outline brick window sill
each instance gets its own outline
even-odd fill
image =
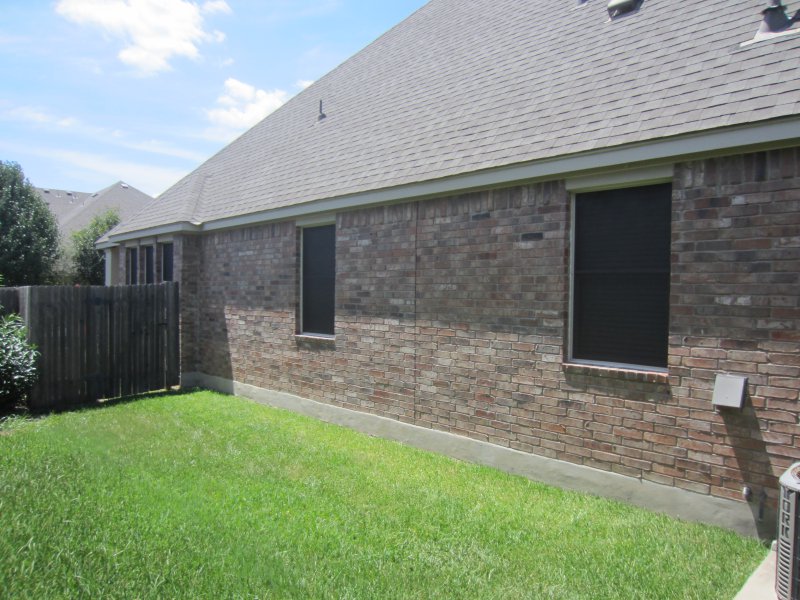
[[[335,348],[335,336],[331,335],[299,333],[300,334],[295,334],[295,340],[298,345],[312,346],[322,348]]]
[[[669,381],[669,373],[665,370],[645,370],[629,369],[600,365],[577,363],[564,363],[564,368],[567,373],[577,375],[586,375],[628,381],[659,384],[667,384]]]

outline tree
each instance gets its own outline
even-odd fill
[[[72,261],[74,273],[74,283],[86,285],[103,285],[105,276],[105,263],[104,252],[95,248],[95,241],[121,222],[117,209],[109,209],[105,213],[95,216],[85,228],[72,234]]]
[[[48,206],[39,196],[24,174],[20,166],[16,163],[0,161],[0,272],[3,276],[5,285],[11,286],[28,285],[40,285],[48,282],[58,255],[59,235],[57,223]]]

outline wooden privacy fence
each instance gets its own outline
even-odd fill
[[[16,288],[0,288],[0,304],[4,313],[17,308],[28,328],[29,338],[40,350],[39,379],[29,397],[29,406],[34,409],[62,408],[106,398],[114,398],[164,389],[179,384],[179,306],[178,283],[171,282],[155,285],[100,287],[41,286]]]
[[[0,287],[0,316],[11,313],[19,313],[19,303],[18,288],[4,288]]]

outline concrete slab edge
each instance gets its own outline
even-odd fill
[[[561,488],[586,493],[617,500],[685,520],[716,525],[750,537],[772,538],[774,533],[775,514],[767,513],[761,521],[757,517],[757,506],[693,492],[567,462],[526,453],[458,435],[401,422],[393,419],[361,412],[201,373],[187,373],[182,376],[182,388],[200,387],[247,398],[273,407],[287,410],[378,437],[392,440],[414,447],[442,454],[464,461],[487,466]]]
[[[770,551],[762,562],[751,575],[745,583],[739,593],[735,596],[734,600],[776,600],[777,596],[775,589],[776,564],[777,556],[774,544]]]

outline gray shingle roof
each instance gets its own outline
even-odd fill
[[[82,209],[87,198],[90,198],[91,193],[62,190],[47,188],[34,188],[40,197],[48,206],[60,227],[71,212]]]
[[[639,12],[609,22],[605,0],[590,0],[580,7],[575,0],[434,0],[283,106],[168,190],[147,209],[115,230],[115,234],[183,221],[200,223],[302,203],[636,142],[800,114],[800,83],[794,70],[800,57],[800,35],[740,47],[740,43],[751,40],[759,26],[764,0],[645,0]],[[328,118],[317,122],[320,98]]]
[[[94,193],[88,193],[46,188],[36,188],[41,198],[48,204],[58,223],[62,236],[66,238],[75,231],[82,229],[88,225],[92,218],[105,212],[110,209],[117,209],[122,221],[129,220],[153,200],[151,196],[121,181]]]

